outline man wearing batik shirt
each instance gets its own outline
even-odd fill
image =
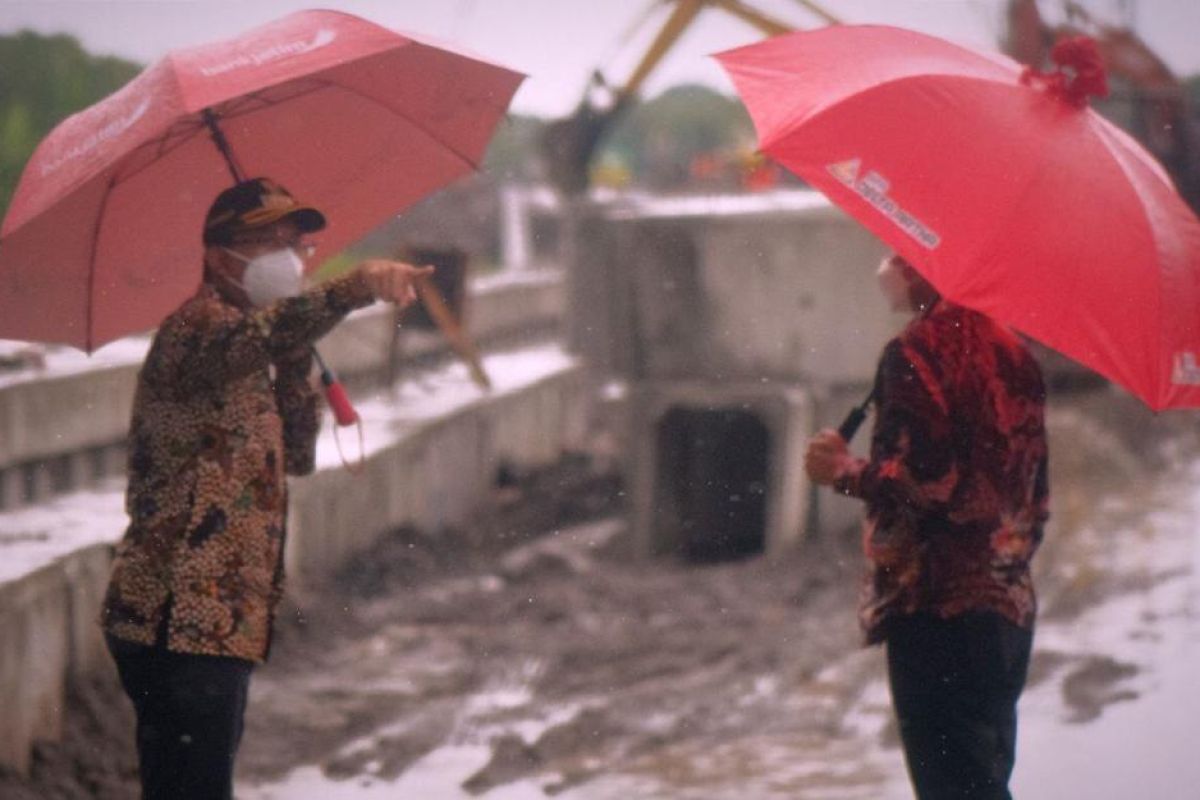
[[[239,183],[218,195],[205,220],[203,277],[195,293],[161,324],[139,375],[129,439],[128,529],[118,548],[103,610],[103,628],[123,686],[134,705],[143,800],[228,800],[232,795],[232,775],[252,668],[267,657],[274,612],[281,595],[287,500],[285,476],[312,472],[319,418],[318,398],[310,382],[313,343],[353,310],[383,299],[404,306],[414,301],[413,281],[429,271],[397,262],[370,259],[345,276],[301,292],[304,262],[313,250],[305,236],[325,227],[325,218],[269,179],[259,178]]]
[[[1016,703],[1025,684],[1036,606],[1029,566],[1048,516],[1047,450],[1043,419],[1045,392],[1039,367],[1017,337],[988,317],[945,301],[907,262],[892,256],[880,266],[880,284],[895,309],[913,311],[917,316],[884,350],[875,380],[876,417],[869,460],[852,457],[837,431],[821,431],[810,444],[805,466],[812,481],[865,501],[864,549],[868,564],[859,619],[869,643],[886,642],[892,697],[912,781],[919,798],[1005,798],[1015,755]]]

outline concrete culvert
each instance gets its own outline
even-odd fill
[[[677,407],[669,410],[659,422],[656,512],[656,529],[664,545],[672,545],[688,561],[707,562],[731,560],[761,553],[765,548],[768,472],[770,437],[767,427],[756,415],[745,411],[728,409],[702,410]]]

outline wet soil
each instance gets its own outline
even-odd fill
[[[783,559],[752,558],[699,566],[677,558],[635,562],[621,518],[623,495],[612,466],[580,456],[543,471],[503,475],[492,502],[471,525],[456,531],[396,530],[322,584],[291,593],[271,662],[255,674],[239,768],[239,796],[251,799],[326,797],[335,785],[362,797],[720,797],[884,798],[903,795],[903,767],[889,714],[880,653],[860,648],[854,613],[860,563],[855,531],[820,531]],[[1107,391],[1060,403],[1052,415],[1053,518],[1037,567],[1044,629],[1066,628],[1111,600],[1192,576],[1185,565],[1142,564],[1113,545],[1112,530],[1151,537],[1154,509],[1165,505],[1200,446],[1185,420],[1157,418]],[[99,682],[73,699],[64,744],[38,747],[32,781],[0,776],[0,798],[133,798],[132,717],[114,684]],[[1084,726],[1139,696],[1133,680],[1142,667],[1117,654],[1058,647],[1052,635],[1034,654],[1029,687],[1055,686],[1068,722]],[[370,793],[416,776],[444,790],[403,795]],[[297,767],[314,770],[308,789],[287,788]]]
[[[134,713],[119,686],[114,673],[98,676],[71,690],[67,697],[68,707],[61,741],[57,743],[38,742],[33,749],[30,777],[24,779],[0,767],[0,797],[4,800],[73,800],[84,798],[103,800],[136,800],[137,764],[133,745]]]
[[[258,677],[240,766],[246,783],[278,779],[298,763],[320,763],[329,777],[367,774],[388,781],[448,742],[477,742],[490,749],[490,758],[461,782],[473,794],[529,776],[549,776],[543,788],[552,794],[610,772],[632,769],[681,744],[715,748],[763,724],[808,729],[809,737],[836,719],[774,720],[763,712],[780,702],[780,686],[808,683],[838,654],[858,650],[853,611],[857,567],[854,535],[809,541],[803,551],[773,562],[761,557],[701,567],[676,559],[634,563],[620,512],[621,499],[610,479],[598,474],[571,489],[571,514],[536,512],[564,494],[559,478],[544,496],[537,479],[513,491],[460,542],[457,534],[427,537],[416,531],[399,531],[340,573],[323,594],[304,598],[303,623],[285,631],[276,661]],[[598,520],[566,526],[578,502]]]

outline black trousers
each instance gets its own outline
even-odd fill
[[[995,613],[981,612],[945,619],[924,613],[893,619],[887,631],[887,657],[892,698],[912,784],[919,800],[1009,800],[1007,784],[1014,765],[1017,721],[1016,706],[1026,680],[1033,634]]]
[[[161,645],[148,647],[108,637],[108,647],[116,663],[122,686],[133,703],[137,719],[136,736],[143,800],[232,800],[234,760],[243,730],[243,718],[253,664],[247,660],[170,652]]]

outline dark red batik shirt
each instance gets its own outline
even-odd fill
[[[944,618],[971,611],[992,610],[1024,627],[1031,626],[1037,609],[1029,564],[1041,540],[1048,509],[1047,448],[1044,424],[1045,391],[1040,369],[1018,337],[980,313],[941,301],[886,345],[876,379],[877,410],[869,460],[857,459],[835,484],[836,490],[863,499],[868,507],[863,536],[867,567],[859,619],[870,644],[886,638],[886,621],[896,615],[928,611]]]

